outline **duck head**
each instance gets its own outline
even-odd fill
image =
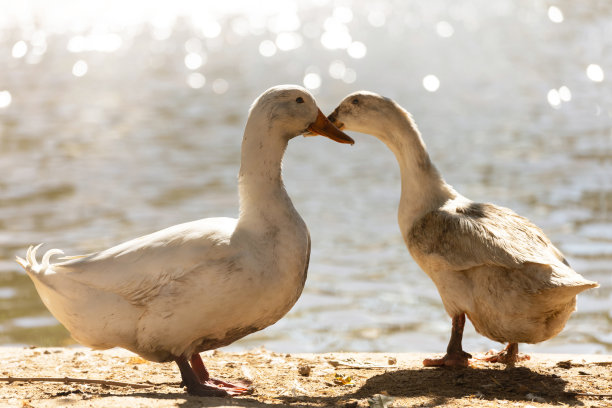
[[[390,127],[401,121],[404,122],[408,116],[407,112],[391,99],[379,95],[368,91],[358,91],[347,96],[327,118],[339,129],[344,129],[378,136],[380,138],[384,139]]]
[[[354,140],[334,126],[319,109],[312,94],[302,87],[291,85],[282,85],[273,87],[264,92],[254,103],[250,111],[249,117],[257,116],[262,117],[270,130],[274,129],[280,132],[288,139],[305,133],[322,135],[340,143],[354,144]]]

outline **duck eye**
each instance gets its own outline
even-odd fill
[[[352,100],[352,104],[357,105],[359,104],[359,100],[356,98]]]
[[[299,103],[304,103],[304,99],[302,97],[298,97],[297,99],[296,97],[296,102]]]

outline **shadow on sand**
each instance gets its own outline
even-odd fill
[[[149,398],[161,400],[176,400],[176,405],[184,408],[199,407],[239,406],[246,407],[274,407],[291,405],[295,407],[330,406],[356,406],[357,401],[370,398],[376,394],[385,393],[395,397],[427,399],[427,405],[434,406],[446,404],[452,400],[468,397],[486,400],[505,400],[517,402],[543,402],[556,404],[562,403],[574,406],[584,405],[570,392],[565,391],[566,381],[557,375],[539,373],[524,367],[502,369],[496,368],[426,368],[391,371],[369,377],[360,389],[344,388],[333,396],[277,396],[274,401],[263,402],[251,397],[231,398],[206,398],[190,396],[183,392],[160,393],[156,392],[138,392],[130,395],[134,397]],[[114,394],[106,394],[99,397],[110,397]]]
[[[483,368],[461,368],[457,369],[439,368],[427,368],[392,371],[376,375],[366,380],[365,384],[353,393],[348,393],[338,398],[328,398],[330,403],[348,399],[365,399],[384,392],[394,397],[415,398],[425,397],[429,399],[428,405],[441,405],[452,399],[471,397],[478,399],[493,400],[497,399],[520,402],[532,402],[563,403],[571,405],[583,405],[572,393],[565,391],[566,381],[555,374],[544,374],[533,371],[525,367],[503,369]],[[323,399],[315,397],[297,397],[286,400],[295,403],[320,403]]]

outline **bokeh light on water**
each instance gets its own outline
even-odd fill
[[[8,107],[11,103],[12,99],[12,97],[9,91],[3,90],[5,91],[0,91],[0,108],[4,108]]]
[[[322,110],[329,113],[346,94],[364,88],[395,99],[413,113],[435,162],[450,183],[470,198],[509,206],[539,224],[567,255],[575,269],[602,286],[579,297],[578,310],[559,337],[529,349],[546,352],[612,352],[612,97],[609,77],[612,69],[612,6],[609,2],[445,0],[395,2],[390,0],[336,1],[129,1],[82,2],[74,0],[17,2],[2,0],[0,4],[0,237],[0,342],[4,344],[71,344],[68,335],[45,310],[31,283],[12,260],[32,243],[45,242],[73,254],[97,250],[170,225],[207,216],[237,216],[236,174],[238,170],[240,142],[247,111],[255,97],[268,87],[281,83],[302,84],[314,92]],[[394,156],[376,139],[356,134],[357,145],[348,147],[320,138],[296,138],[289,144],[284,167],[285,184],[312,233],[313,247],[307,287],[295,308],[280,322],[231,346],[242,348],[263,345],[281,351],[369,350],[374,351],[444,351],[451,326],[433,284],[413,262],[405,248],[396,223],[399,175]],[[465,349],[483,350],[496,346],[467,327]]]

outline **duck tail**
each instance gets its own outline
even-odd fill
[[[589,289],[596,288],[600,286],[599,283],[591,281],[585,279],[585,280],[578,285],[574,287],[578,294],[579,293]]]
[[[600,287],[598,283],[584,279],[582,279],[579,281],[571,282],[561,286],[553,287],[543,292],[550,296],[550,300],[555,299],[554,301],[557,302],[562,303],[570,301],[576,297],[580,293],[589,289]]]
[[[561,296],[573,297],[586,290],[599,287],[598,283],[587,279],[575,271],[564,262],[563,264],[552,265],[553,269],[553,283],[555,287],[554,289],[555,293]]]
[[[50,262],[50,258],[55,255],[63,254],[63,251],[59,249],[51,249],[46,252],[43,256],[39,264],[36,258],[36,251],[44,244],[40,244],[36,246],[30,246],[27,251],[25,259],[18,256],[16,258],[16,262],[21,265],[30,276],[44,275],[48,269],[53,265]]]

